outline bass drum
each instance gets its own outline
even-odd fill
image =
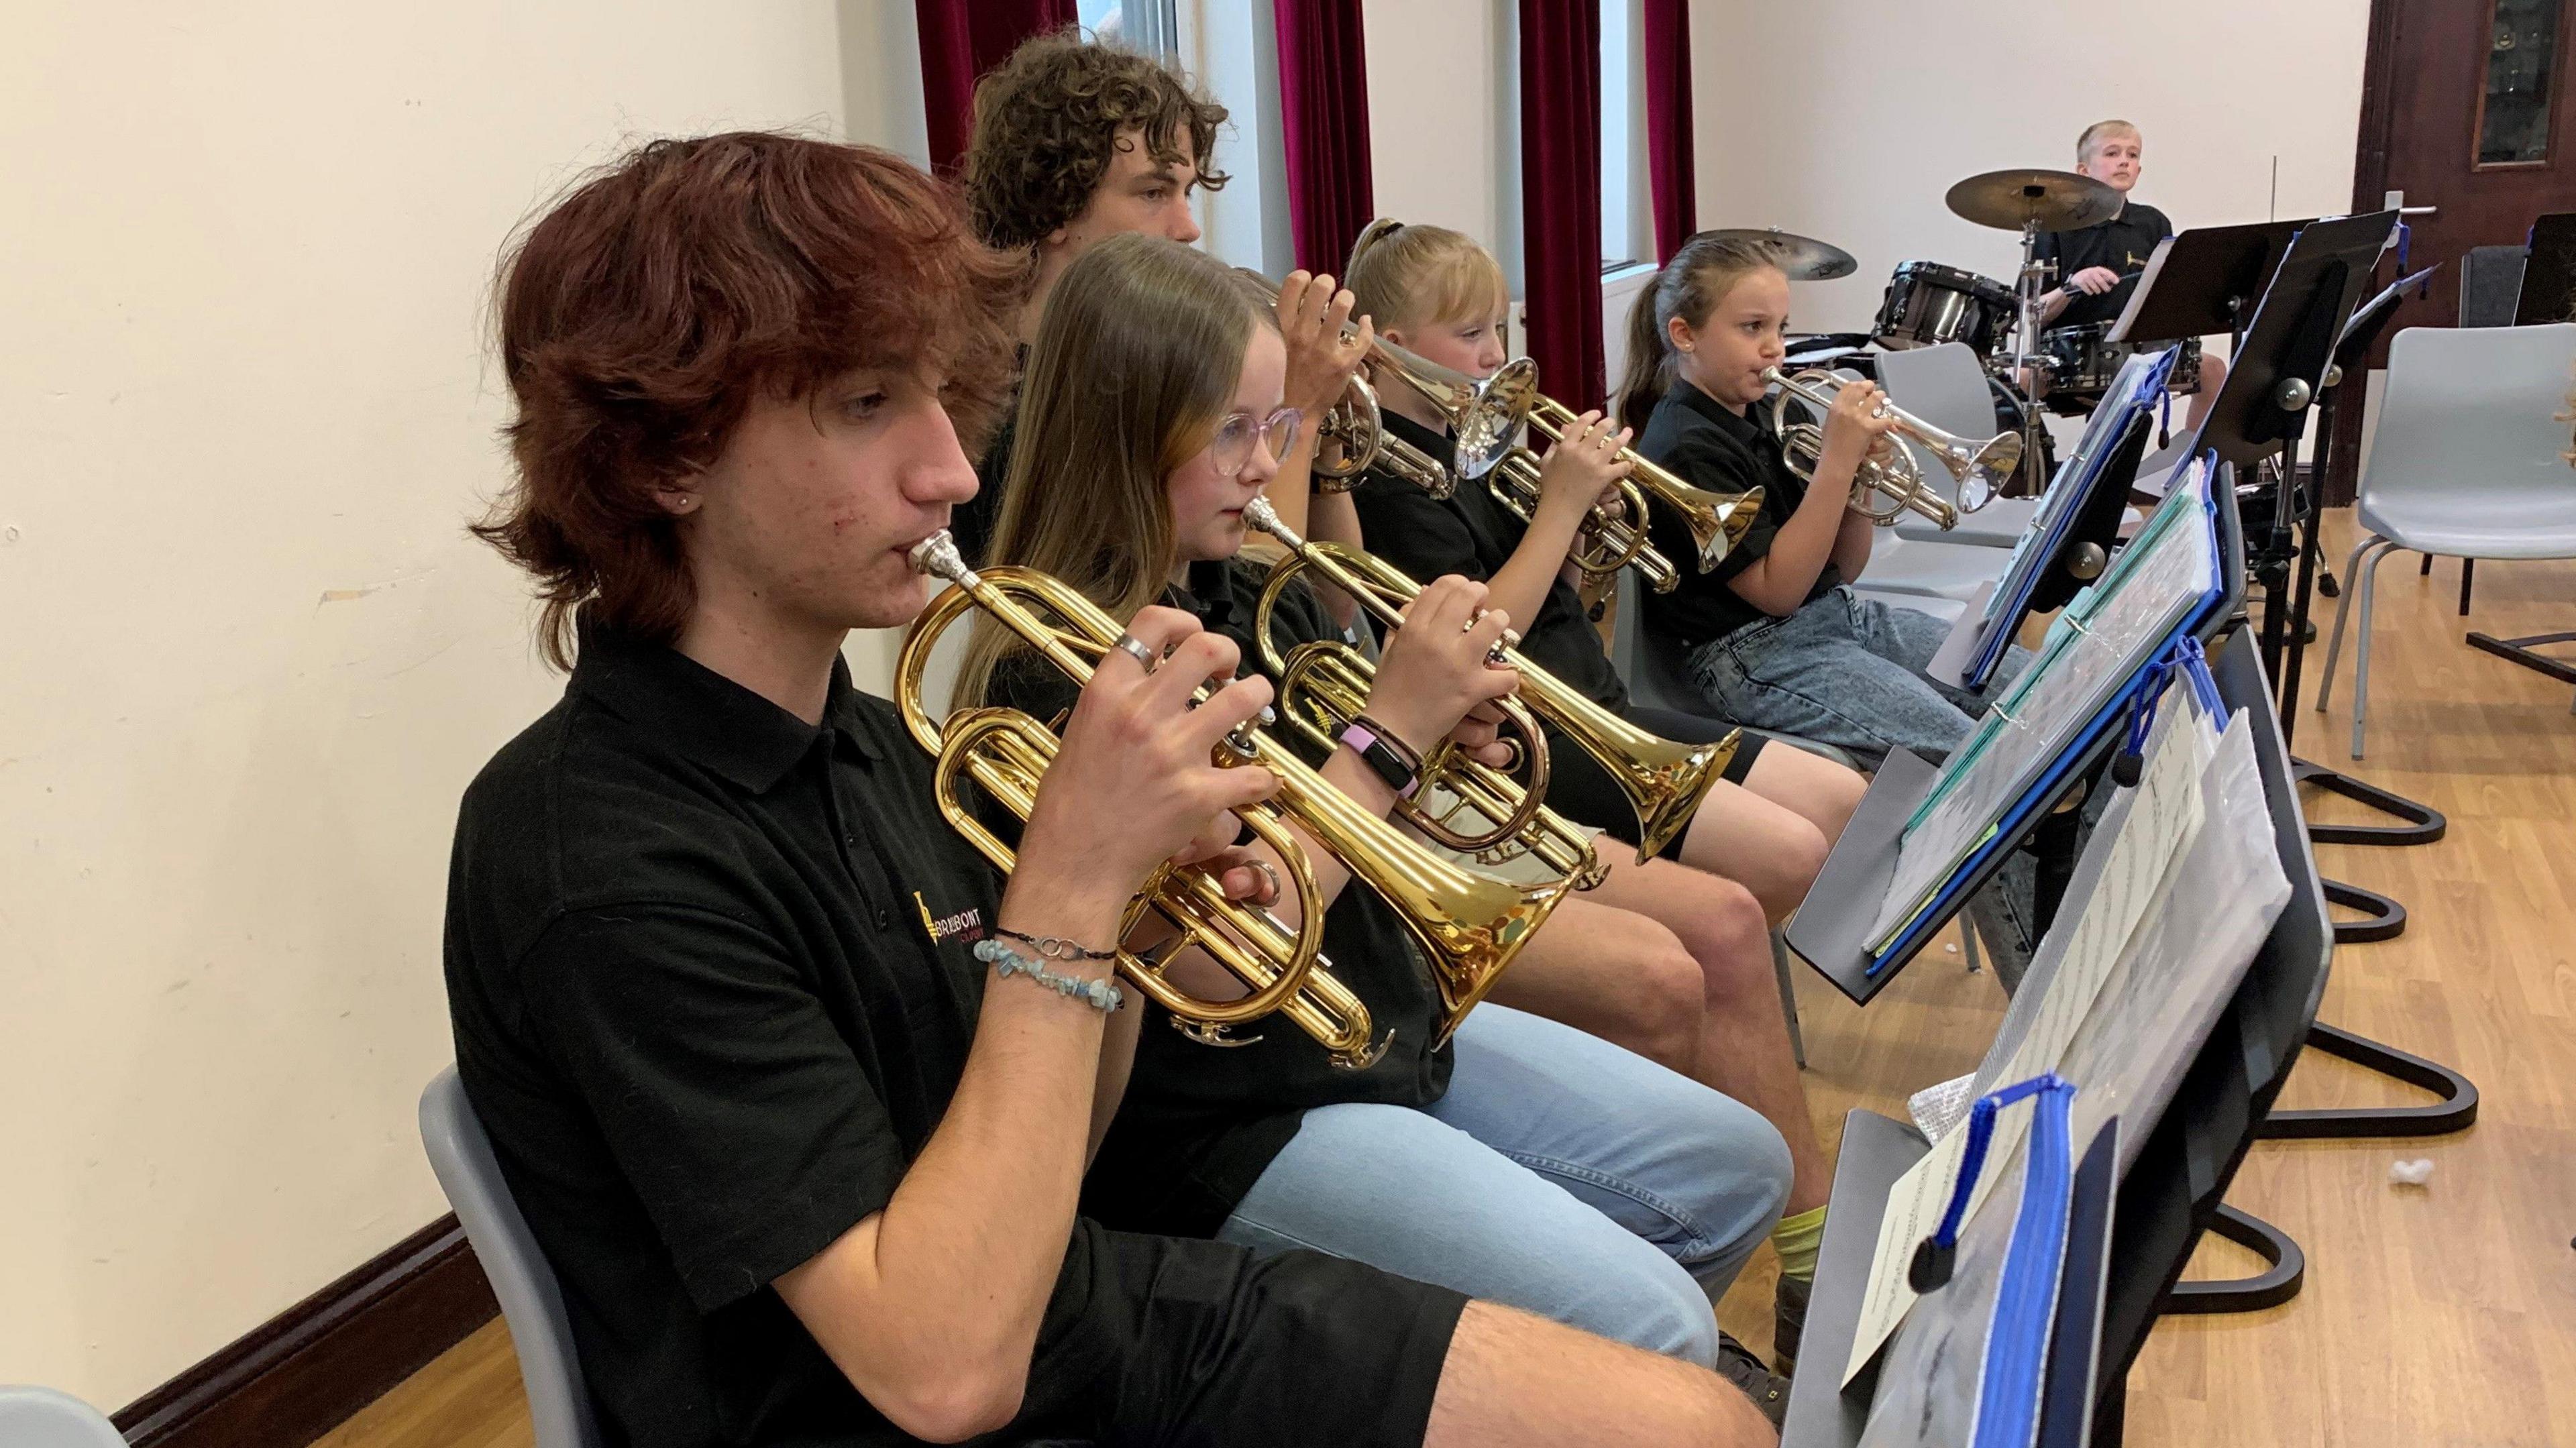
[[[1991,356],[2014,316],[2017,302],[2011,289],[1992,279],[1954,267],[1919,259],[1899,265],[1887,287],[1873,332],[1878,342],[1892,349],[1926,347],[1954,341],[1966,344],[1980,357]]]

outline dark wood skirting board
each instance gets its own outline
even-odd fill
[[[304,1448],[497,1315],[497,1302],[456,1218],[448,1214],[121,1410],[113,1419],[134,1448]]]

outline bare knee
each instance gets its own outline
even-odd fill
[[[1694,871],[1673,883],[1687,892],[1691,908],[1677,926],[1683,944],[1697,963],[1708,1001],[1715,1002],[1733,998],[1751,985],[1770,981],[1769,917],[1763,902],[1744,886],[1722,877]]]
[[[1620,996],[1624,1007],[1621,1045],[1668,1068],[1688,1075],[1694,1070],[1700,1048],[1707,991],[1701,964],[1674,933],[1657,929],[1634,955]]]

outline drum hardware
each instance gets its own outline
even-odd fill
[[[2041,231],[2061,232],[2082,229],[2117,216],[2125,198],[2111,186],[2079,173],[2040,169],[1985,172],[1954,184],[1945,195],[1945,204],[1956,215],[1977,225],[2020,232],[2022,243],[2021,269],[2016,286],[2017,314],[2011,363],[2015,378],[2032,378],[2037,364],[2038,316],[2044,292],[2053,278],[2054,266],[2036,260],[2036,238]],[[2036,408],[2026,412],[2022,456],[2036,459],[2042,452],[2043,425]]]

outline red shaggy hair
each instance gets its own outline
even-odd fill
[[[539,580],[541,646],[550,663],[571,668],[578,621],[661,643],[676,640],[695,598],[675,519],[660,504],[659,492],[712,462],[756,395],[795,398],[862,366],[944,374],[946,405],[971,456],[996,420],[1013,371],[1010,325],[1026,287],[1027,259],[994,252],[974,238],[956,196],[887,151],[765,132],[650,142],[578,184],[504,256],[497,295],[497,341],[518,414],[505,430],[518,477],[474,532]]]

